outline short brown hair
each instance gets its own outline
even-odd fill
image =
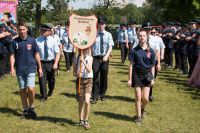
[[[26,26],[24,27],[28,28],[28,24],[24,22],[20,22],[20,24],[19,22],[17,26],[19,29],[19,26]]]

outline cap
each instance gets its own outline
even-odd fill
[[[179,26],[181,26],[181,23],[179,22],[175,22],[174,25]]]
[[[128,26],[124,23],[122,23],[120,24],[121,28],[123,26],[124,27]]]
[[[129,20],[128,24],[132,25],[130,24],[136,24],[136,21],[134,20]]]
[[[196,19],[196,21],[200,26],[200,19]]]
[[[42,30],[51,30],[52,28],[50,25],[46,24],[42,24],[41,27]]]
[[[181,27],[188,28],[190,28],[190,26],[186,24],[181,24]]]
[[[166,24],[171,26],[175,24],[174,23],[169,21],[170,22],[166,22]]]
[[[195,20],[191,20],[190,23],[195,23],[200,24],[200,20],[198,19],[193,19]]]
[[[147,23],[143,23],[141,27],[148,30],[151,30],[151,23],[149,22],[145,22]]]
[[[106,22],[106,18],[102,16],[101,15],[98,19],[98,23],[101,24],[105,24]]]

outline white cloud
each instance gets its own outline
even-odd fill
[[[140,7],[142,6],[142,4],[147,0],[128,0],[131,2]]]

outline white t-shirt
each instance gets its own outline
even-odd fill
[[[160,51],[159,42],[156,36],[154,36],[150,35],[149,38],[149,43],[150,47],[155,51],[153,52]]]
[[[159,36],[155,36],[158,42],[159,46],[160,49],[165,48],[164,42],[163,41],[161,37]]]
[[[88,72],[84,64],[82,64],[82,78],[93,78],[93,70],[90,72]],[[88,55],[87,55],[84,60],[84,62],[86,65],[90,62],[91,62],[93,57]],[[78,60],[78,68],[77,72],[79,72],[80,66],[80,60]]]

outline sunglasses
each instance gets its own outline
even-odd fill
[[[40,29],[43,31],[52,31],[49,29]]]

